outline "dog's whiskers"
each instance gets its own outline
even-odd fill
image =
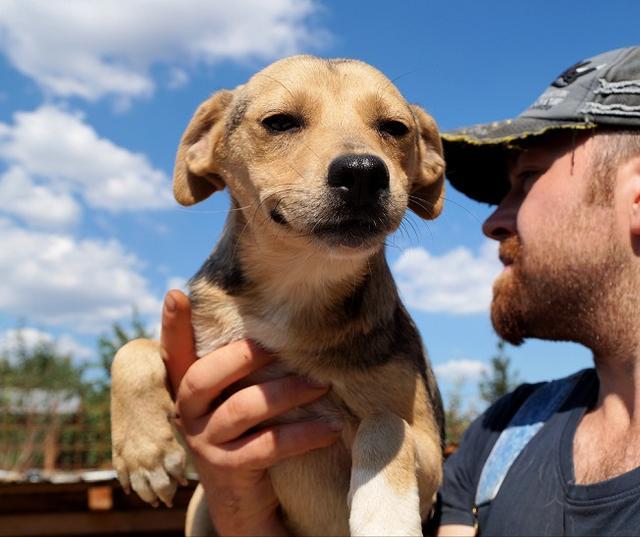
[[[384,244],[383,242],[385,248],[392,248],[401,251],[401,250],[400,246],[397,245],[394,240],[390,237],[389,239],[385,240]]]
[[[404,238],[407,242],[410,242],[410,239],[405,228],[404,223],[404,218],[400,223],[398,230],[398,231],[403,239]],[[397,246],[394,240],[394,246],[398,247]],[[387,238],[391,240],[391,236]]]
[[[433,213],[435,208],[435,204],[411,194],[410,193],[409,199],[415,204],[426,211],[431,219],[433,217]]]
[[[420,242],[420,238],[418,230],[413,221],[410,217],[406,219],[406,224],[410,227],[413,232],[415,238],[416,244]],[[433,236],[430,228],[426,222],[424,222],[425,225],[429,231],[431,235],[431,239]]]
[[[389,80],[385,83],[384,87],[380,88],[377,89],[377,93],[381,95],[385,92],[388,87],[395,84],[397,81],[406,76],[411,75],[419,71],[418,69],[412,69],[412,70],[402,73]]]
[[[170,209],[173,211],[183,212],[187,212],[191,214],[227,214],[231,212],[242,211],[250,207],[250,205],[245,205],[247,206],[241,207],[217,210],[204,210],[197,208],[173,207]]]
[[[482,223],[482,220],[475,214],[470,210],[464,206],[464,205],[444,196],[442,196],[438,199],[441,199],[458,207],[462,209],[478,223]]]
[[[409,195],[409,198],[417,205],[421,207],[426,211],[432,212],[435,204],[431,202],[427,202],[426,200],[417,197],[413,195]],[[437,200],[442,200],[452,204],[464,210],[470,216],[479,223],[482,221],[471,211],[462,204],[455,201],[442,195]],[[426,207],[425,203],[430,204]]]

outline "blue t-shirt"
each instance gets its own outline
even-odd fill
[[[546,423],[520,454],[511,467],[497,495],[491,503],[478,507],[477,518],[480,535],[489,536],[598,535],[640,535],[640,467],[612,479],[589,485],[576,485],[573,466],[573,441],[576,428],[585,411],[595,404],[598,391],[598,379],[594,369],[588,369],[582,373],[573,391],[561,408]],[[517,410],[538,385],[523,385],[497,402],[473,423],[465,434],[460,447],[446,462],[444,480],[440,493],[441,508],[440,524],[474,525],[476,520],[473,513],[476,490],[483,466],[495,442]]]

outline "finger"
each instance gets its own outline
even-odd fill
[[[274,360],[274,356],[261,349],[255,344],[248,340],[241,340],[224,346],[196,361],[188,370],[179,386],[176,400],[179,413],[183,421],[203,416],[211,410],[211,404],[220,394],[223,390],[252,372],[266,365]]]
[[[212,413],[207,428],[207,437],[215,444],[222,444],[239,437],[251,428],[268,419],[284,413],[294,408],[311,402],[317,399],[327,392],[328,386],[312,384],[297,376],[291,375],[286,377],[247,387],[233,394]]]
[[[333,421],[315,420],[311,421],[280,425],[264,429],[242,439],[224,444],[223,449],[227,464],[232,468],[248,470],[255,470],[266,469],[283,460],[291,457],[303,454],[314,449],[326,447],[334,443],[340,436],[342,428],[342,421]]]
[[[195,345],[191,320],[191,310],[188,297],[178,290],[171,290],[166,294],[162,315],[162,325],[161,342],[165,363],[172,388],[175,394],[184,375],[196,359]]]

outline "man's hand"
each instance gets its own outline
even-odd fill
[[[273,361],[274,357],[247,340],[232,343],[196,360],[189,300],[183,293],[173,290],[166,295],[162,319],[162,342],[168,374],[176,401],[176,424],[181,431],[190,449],[203,487],[214,526],[220,535],[273,535],[286,533],[277,513],[278,501],[273,490],[267,469],[283,459],[333,444],[340,435],[339,425],[320,421],[294,423],[254,429],[266,420],[317,399],[326,393],[326,387],[312,385],[295,376],[289,376],[239,389],[224,400],[217,400],[223,391],[248,375]]]

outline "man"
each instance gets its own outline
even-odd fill
[[[636,534],[640,524],[640,338],[635,325],[640,316],[640,198],[640,46],[609,52],[577,64],[563,73],[527,111],[514,120],[444,134],[448,176],[454,186],[474,199],[500,205],[482,228],[489,237],[500,241],[500,257],[506,267],[495,283],[492,318],[496,331],[514,345],[529,337],[577,341],[592,349],[596,367],[555,383],[521,387],[495,404],[470,427],[458,452],[448,460],[441,495],[441,535],[473,535],[477,529],[487,535]],[[183,426],[207,494],[210,513],[219,534],[271,534],[284,533],[266,469],[283,458],[332,443],[340,434],[321,425],[302,423],[242,435],[267,418],[323,395],[325,391],[287,379],[276,390],[250,385],[217,406],[212,403],[223,389],[273,359],[247,342],[234,343],[194,363],[187,299],[173,291],[167,296],[163,318],[163,342],[170,358],[167,364],[179,404],[204,409]],[[217,443],[215,430],[234,430],[237,440]]]
[[[534,104],[515,120],[465,129],[444,135],[448,176],[453,185],[475,199],[500,205],[483,226],[484,234],[500,242],[500,258],[506,267],[495,283],[491,315],[497,334],[516,345],[528,337],[579,342],[593,350],[595,368],[556,384],[571,387],[531,437],[513,457],[508,453],[525,429],[539,420],[511,420],[538,387],[523,386],[497,403],[469,428],[460,450],[448,461],[442,493],[441,535],[473,535],[475,524],[486,535],[631,535],[640,532],[640,338],[635,326],[640,318],[640,172],[640,47],[611,51],[575,65],[560,75]],[[506,464],[505,474],[488,497],[483,490],[482,473],[500,472],[499,465]],[[512,462],[486,462],[494,448]],[[510,439],[499,448],[498,437]]]

